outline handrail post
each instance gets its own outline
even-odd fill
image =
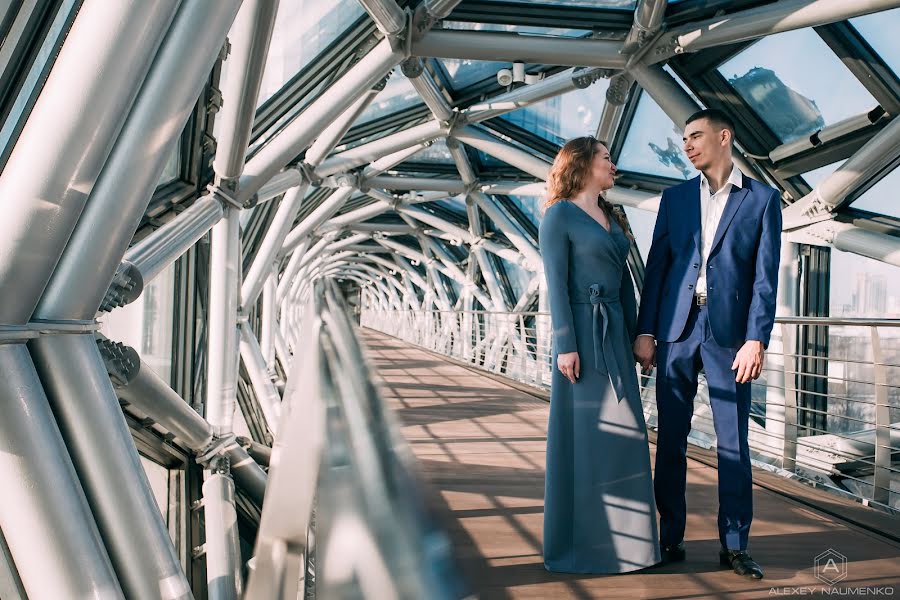
[[[887,377],[879,335],[878,327],[872,326],[870,330],[873,355],[874,380],[876,405],[875,410],[875,462],[873,484],[873,501],[886,506],[890,504],[891,484],[891,463],[890,406],[888,400]]]

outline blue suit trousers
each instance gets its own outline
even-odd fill
[[[675,342],[658,342],[657,373],[658,436],[654,485],[655,498],[660,515],[660,543],[664,546],[676,544],[684,538],[686,519],[686,452],[698,383],[698,373],[703,368],[707,379],[717,441],[719,510],[718,524],[721,547],[733,550],[746,550],[752,516],[752,480],[748,435],[751,394],[750,383],[738,384],[731,368],[738,349],[720,346],[711,334],[706,306],[693,306],[683,333]]]

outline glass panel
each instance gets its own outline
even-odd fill
[[[164,270],[146,286],[140,297],[129,305],[116,309],[100,317],[103,332],[114,341],[123,343],[136,349],[145,363],[166,382],[171,384],[172,340],[174,301],[174,263]]]
[[[850,206],[857,209],[869,211],[893,217],[900,218],[900,202],[898,202],[898,191],[900,184],[900,167],[890,172],[857,199],[852,202]]]
[[[645,263],[648,255],[652,240],[653,231],[655,227],[657,213],[641,209],[626,206],[624,209],[634,236],[640,254]]]
[[[874,423],[875,394],[873,366],[866,363],[872,360],[871,332],[868,327],[844,327],[832,326],[828,328],[829,338],[828,389],[829,394],[827,426],[828,432],[844,432],[869,428],[869,423]],[[900,268],[862,256],[833,249],[831,255],[830,314],[835,317],[900,318]],[[878,329],[884,361],[887,365],[900,365],[900,328],[882,327]],[[891,423],[900,422],[900,389],[888,387]],[[900,367],[888,366],[886,379],[890,383],[900,380]]]
[[[543,201],[543,197],[527,196],[508,196],[509,200],[515,204],[521,209],[523,213],[527,215],[535,226],[538,226],[542,217],[541,212],[541,206]]]
[[[377,95],[359,118],[355,124],[359,124],[371,121],[378,117],[397,112],[401,109],[423,103],[407,77],[402,74],[398,67],[389,79],[384,90]]]
[[[76,4],[76,0],[66,0],[59,9],[34,61],[8,114],[0,129],[0,154],[4,153],[7,146],[15,141],[12,136],[18,136],[19,124],[26,119],[32,108],[32,97],[43,85],[43,79],[46,74],[45,70],[49,68],[55,59],[55,50],[68,19]],[[0,164],[0,172],[4,165]]]
[[[801,29],[764,38],[720,67],[719,71],[783,142],[788,142],[810,134],[828,125],[871,110],[878,104],[817,34],[810,29]]]
[[[850,20],[855,29],[866,38],[866,40],[895,73],[900,77],[900,38],[897,34],[900,29],[900,8],[890,10],[855,18]]]
[[[514,111],[500,117],[561,146],[568,139],[586,135],[592,135],[596,130],[605,101],[605,96],[609,83],[608,79],[602,79],[585,89],[578,89],[557,97],[550,98],[534,105]]]
[[[180,140],[176,142],[176,146],[174,150],[170,155],[158,182],[157,186],[165,184],[178,178],[180,174],[181,145]]]
[[[168,523],[168,512],[169,472],[167,468],[141,455],[140,460],[149,481],[154,498],[165,522]]]
[[[356,0],[336,0],[332,2],[322,2],[318,0],[296,0],[294,1],[281,3],[278,10],[257,104],[261,104],[276,92],[303,67],[330,44],[363,14],[364,10]]]
[[[632,122],[628,130],[626,140],[618,160],[618,169],[687,180],[698,174],[683,152],[682,145],[683,129],[674,124],[652,99],[648,94],[642,94]]]
[[[460,89],[489,78],[496,79],[496,75],[499,70],[505,68],[510,68],[510,62],[480,61],[465,59],[437,59],[436,62],[442,66],[448,77],[454,89]],[[497,84],[497,91],[501,90],[499,84]]]
[[[533,274],[529,272],[520,266],[498,257],[499,262],[503,265],[508,279],[515,296],[515,301],[517,302],[529,285]]]

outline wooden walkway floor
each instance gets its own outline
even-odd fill
[[[569,575],[546,572],[541,557],[546,423],[549,403],[499,380],[369,329],[362,332],[384,398],[394,408],[430,488],[432,502],[455,547],[459,567],[474,592],[481,598],[587,599],[592,598],[764,598],[804,595],[824,598],[826,587],[815,577],[814,560],[830,548],[847,556],[846,578],[834,588],[843,598],[900,594],[900,524],[869,509],[762,471],[755,470],[754,500],[755,512],[750,551],[767,573],[762,581],[747,581],[718,566],[716,470],[701,452],[689,461],[688,488],[687,561],[674,566],[656,567],[630,574],[610,576]],[[889,534],[884,536],[819,510],[818,506],[863,523],[867,521]]]

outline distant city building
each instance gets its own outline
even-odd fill
[[[774,71],[761,67],[755,67],[742,76],[729,79],[731,84],[782,141],[786,142],[805,136],[811,135],[825,126],[824,118],[815,102],[785,85]]]

